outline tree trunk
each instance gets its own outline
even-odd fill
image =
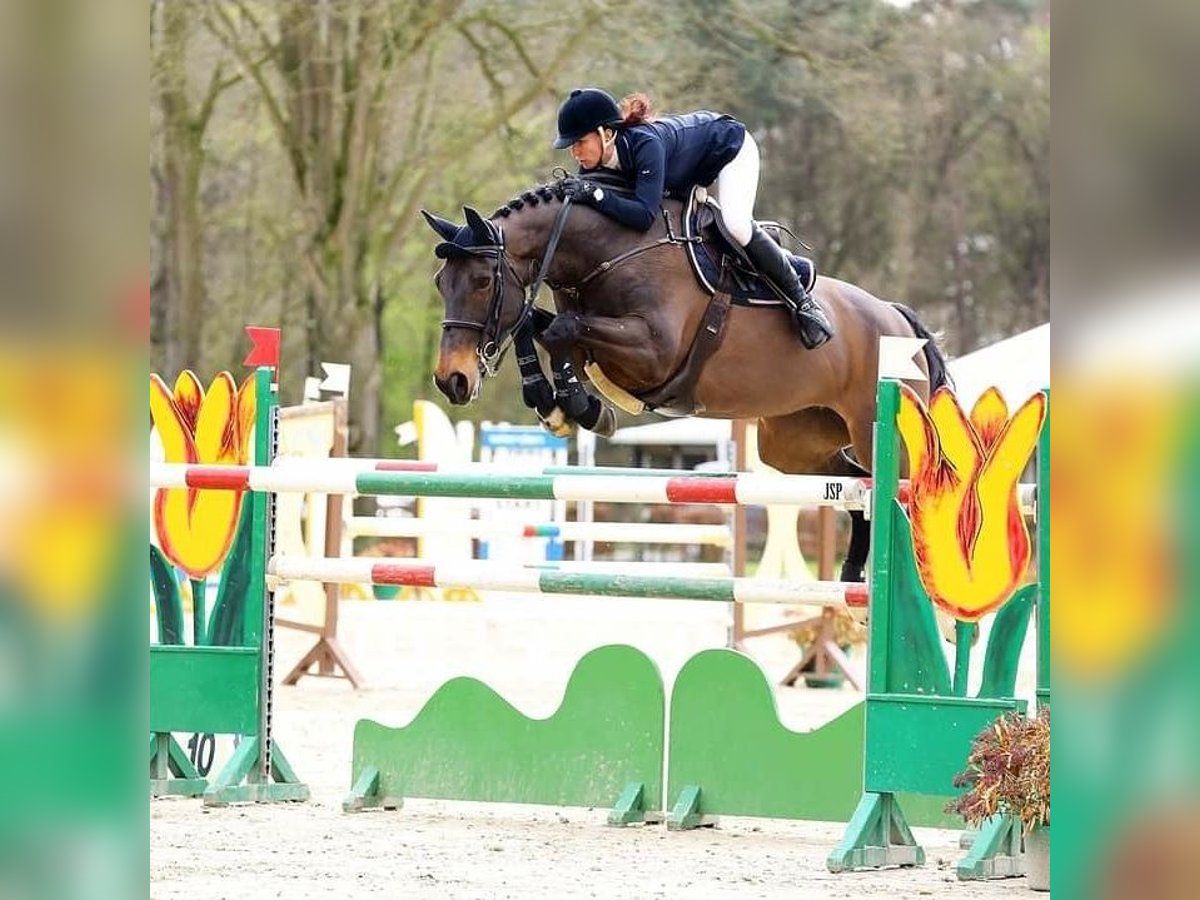
[[[160,206],[165,224],[161,237],[162,271],[150,298],[162,327],[160,355],[156,362],[170,379],[183,369],[202,367],[203,328],[206,309],[206,289],[203,274],[203,238],[199,204],[199,185],[204,156],[201,133],[193,125],[187,94],[187,12],[184,4],[167,3],[163,6],[162,34],[159,61],[162,86],[158,96],[163,118],[162,177],[160,181]]]
[[[320,362],[348,364],[352,367],[348,402],[349,420],[349,451],[351,455],[378,456],[384,448],[380,446],[380,372],[378,324],[371,302],[358,298],[347,300],[314,293],[311,305],[310,329],[307,340],[310,372],[317,375],[321,374]]]

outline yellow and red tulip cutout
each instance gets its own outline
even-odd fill
[[[1019,503],[1016,485],[1036,446],[1046,414],[1047,395],[1035,393],[1010,417],[1004,398],[994,387],[980,397],[967,417],[948,388],[939,388],[931,398],[928,410],[913,391],[902,385],[898,427],[908,453],[911,491],[910,513],[915,557],[921,582],[935,604],[961,622],[976,622],[1005,603],[1025,578],[1031,552],[1030,536]]]
[[[150,405],[153,421],[158,430],[167,462],[212,465],[237,465],[249,462],[255,410],[254,381],[248,377],[239,390],[229,372],[218,373],[206,392],[192,371],[183,371],[177,379],[172,392],[157,375],[150,375]],[[161,548],[168,558],[193,579],[200,579],[219,568],[228,552],[237,527],[244,491],[177,489],[159,489],[154,500],[154,521]]]

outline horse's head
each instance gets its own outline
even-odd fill
[[[424,218],[443,241],[435,247],[435,255],[445,261],[434,280],[444,302],[443,330],[435,376],[435,384],[453,404],[463,405],[477,397],[483,374],[493,374],[509,335],[522,312],[524,287],[506,256],[503,235],[499,228],[469,207],[463,207],[467,223],[461,226],[422,210]]]

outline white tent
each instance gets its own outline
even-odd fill
[[[1037,391],[1050,386],[1050,324],[1048,323],[951,360],[949,368],[955,383],[955,392],[962,406],[967,410],[988,387],[997,386],[1012,409]]]

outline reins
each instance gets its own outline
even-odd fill
[[[641,254],[665,245],[700,243],[702,238],[696,237],[677,236],[672,229],[669,213],[664,208],[662,212],[668,235],[649,244],[639,246],[624,252],[613,258],[599,264],[584,276],[572,287],[577,291],[593,279],[609,271],[624,262]]]
[[[537,275],[525,291],[520,311],[511,326],[504,328],[500,324],[503,313],[505,285],[504,270],[508,270],[519,284],[520,279],[507,255],[503,230],[490,220],[485,220],[489,233],[489,243],[462,249],[470,255],[494,258],[492,276],[493,284],[492,293],[484,321],[446,318],[441,321],[441,328],[460,328],[480,332],[477,352],[484,374],[489,377],[495,375],[504,356],[516,337],[527,325],[542,284],[547,283],[547,276],[564,230],[571,206],[571,199],[568,195],[563,200],[555,219]],[[623,252],[599,264],[574,284],[551,284],[554,289],[576,293],[588,283],[627,261],[649,251],[665,246],[701,242],[699,237],[679,236],[674,232],[668,211],[664,208],[662,212],[668,236]]]

